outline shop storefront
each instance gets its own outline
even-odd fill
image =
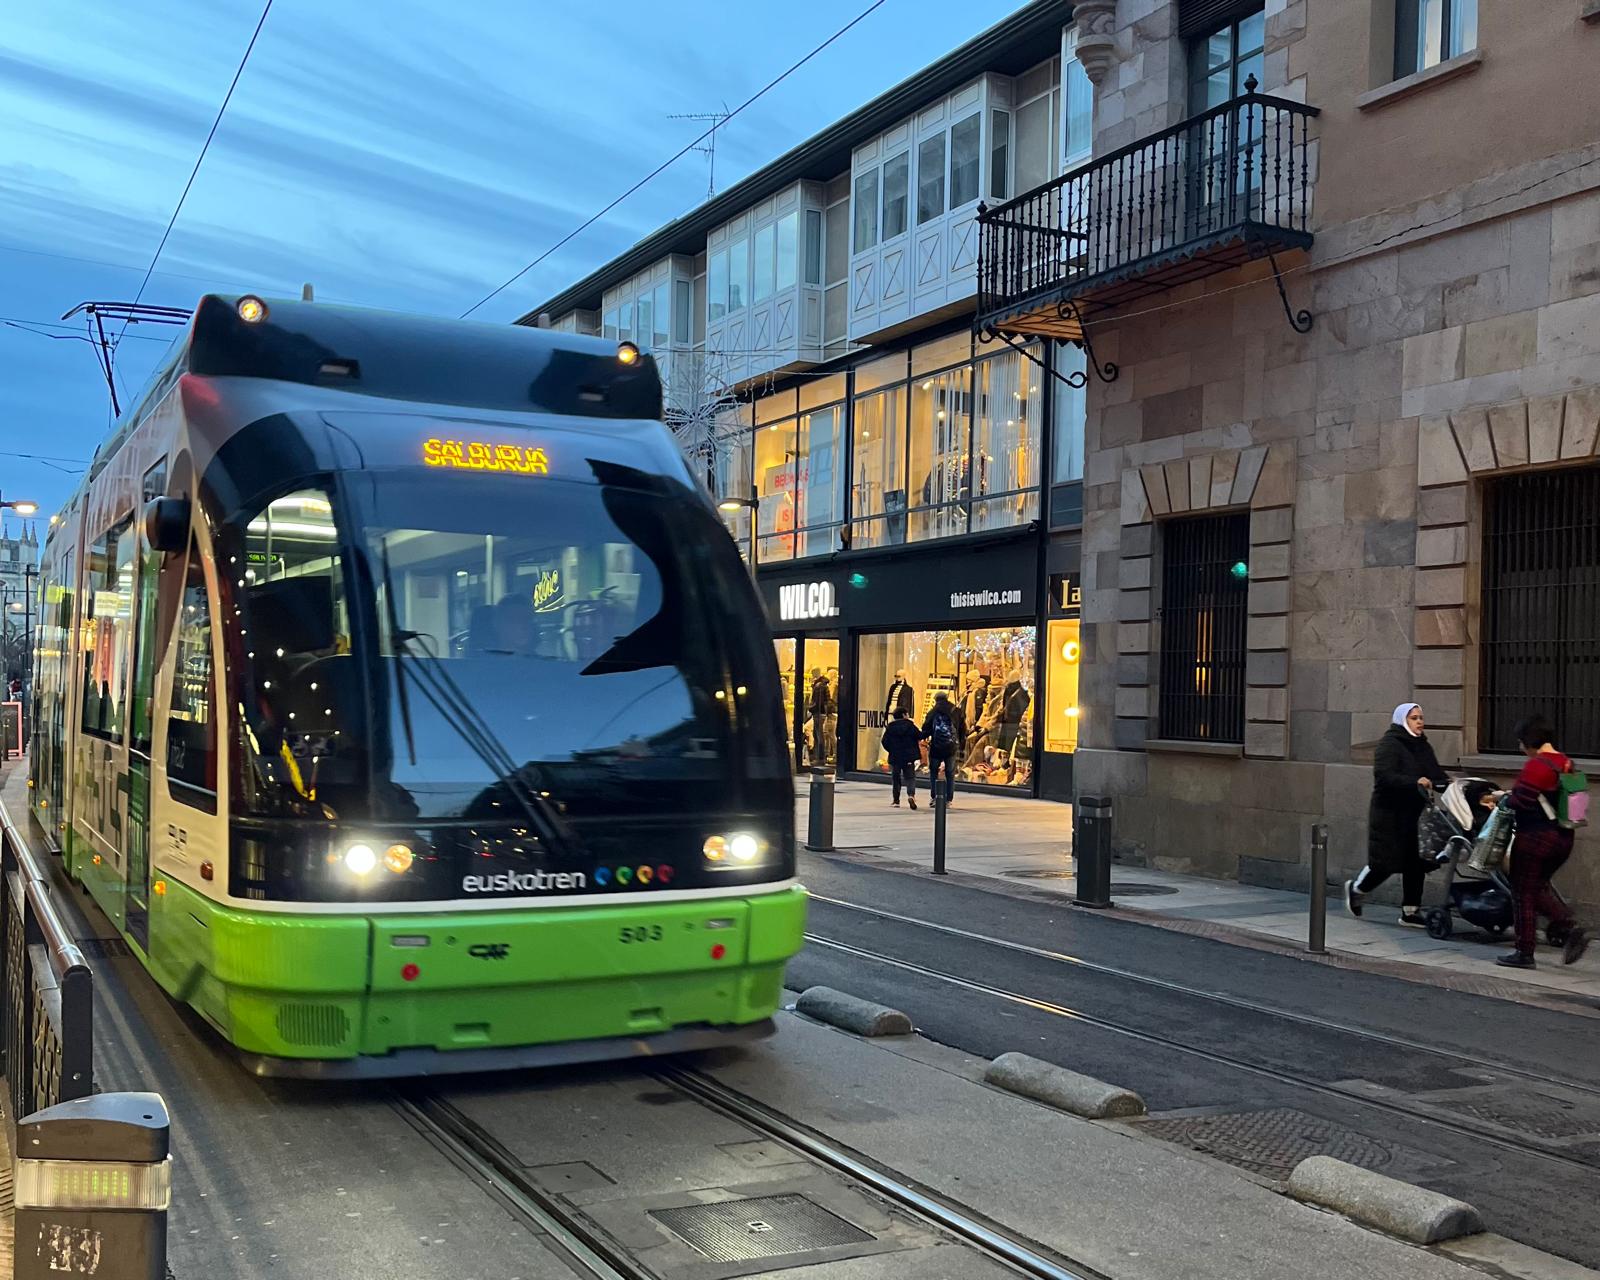
[[[880,736],[895,706],[906,706],[920,725],[942,691],[960,711],[956,778],[959,785],[1037,794],[1041,660],[1039,541],[1030,531],[978,543],[837,556],[821,562],[761,570],[758,579],[773,625],[797,768],[830,765],[846,777],[888,778]]]

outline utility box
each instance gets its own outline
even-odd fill
[[[171,1186],[170,1121],[163,1099],[154,1093],[97,1094],[49,1107],[22,1119],[18,1125],[15,1176],[15,1280],[59,1280],[74,1276],[94,1276],[102,1280],[164,1280],[166,1273],[167,1216]]]

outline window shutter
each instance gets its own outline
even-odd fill
[[[1206,36],[1227,24],[1261,10],[1263,6],[1262,0],[1182,0],[1179,15],[1179,36],[1184,39]]]

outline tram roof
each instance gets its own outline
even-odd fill
[[[647,354],[625,364],[614,341],[544,329],[415,315],[305,301],[261,299],[261,318],[246,321],[240,304],[254,296],[203,296],[188,327],[133,408],[97,452],[96,465],[109,458],[142,415],[162,399],[179,375],[247,377],[347,391],[362,396],[485,410],[538,412],[606,419],[660,419],[662,403],[661,384],[654,360]]]

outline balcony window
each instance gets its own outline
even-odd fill
[[[1475,48],[1477,43],[1477,0],[1396,0],[1395,77],[1400,78],[1428,68]]]
[[[851,483],[853,520],[852,545],[859,548],[904,543],[906,532],[905,446],[906,442],[906,392],[903,383],[856,398],[854,409],[854,447]]]
[[[825,218],[823,262],[824,278],[823,330],[825,343],[831,346],[843,342],[847,336],[850,213],[849,200],[841,200],[827,207]]]
[[[653,294],[645,293],[638,298],[635,305],[636,339],[641,345],[647,348],[651,346],[654,329],[654,315]]]
[[[919,225],[941,216],[945,210],[945,182],[946,135],[941,133],[924,141],[919,145],[918,158],[917,189],[918,193],[917,218]]]
[[[980,193],[981,115],[974,114],[956,123],[950,131],[950,208],[956,209],[977,200]]]
[[[1093,152],[1093,118],[1094,88],[1083,65],[1075,55],[1077,31],[1075,27],[1069,37],[1068,51],[1063,60],[1063,78],[1065,94],[1064,126],[1062,131],[1064,168],[1069,169],[1089,159]]]
[[[907,225],[909,168],[909,152],[892,157],[883,167],[882,192],[882,238],[887,240],[904,233]]]
[[[687,347],[691,342],[691,319],[694,308],[694,282],[687,280],[676,280],[673,285],[673,299],[671,315],[672,342]]]
[[[708,318],[712,324],[724,319],[728,311],[728,256],[726,250],[718,250],[709,255],[707,272]]]
[[[878,240],[878,210],[879,172],[876,167],[857,176],[855,184],[854,209],[854,252],[860,253],[875,246]]]
[[[1016,189],[1019,194],[1029,191],[1055,177],[1052,161],[1053,116],[1052,111],[1052,96],[1048,94],[1018,106],[1015,117]]]
[[[1018,352],[1006,352],[978,362],[975,372],[977,391],[974,425],[971,529],[976,531],[1017,526],[1037,518],[1038,506],[1039,462],[1042,433],[1044,370]],[[1037,345],[1030,348],[1036,357],[1042,354]]]
[[[829,553],[837,548],[838,534],[844,515],[843,404],[836,404],[801,414],[796,434],[796,515],[797,543],[795,555],[802,557]]]
[[[621,304],[619,308],[618,335],[620,339],[634,341],[634,307],[632,301]]]
[[[1009,194],[1010,115],[1007,111],[996,109],[991,111],[990,194],[993,199],[1006,199]]]
[[[754,302],[759,303],[770,298],[774,290],[775,244],[775,227],[770,224],[756,230],[753,241],[754,257],[753,261],[754,275],[752,298]]]
[[[775,267],[776,287],[779,291],[794,288],[797,282],[798,224],[798,213],[793,211],[778,219],[775,230]]]
[[[820,285],[822,281],[823,247],[823,211],[809,208],[805,213],[804,263],[804,283],[808,285]]]
[[[667,347],[671,339],[669,331],[670,309],[670,291],[668,283],[664,282],[654,288],[652,296],[654,324],[653,335],[654,346],[659,349]]]
[[[1260,81],[1262,76],[1265,17],[1263,12],[1258,11],[1194,40],[1190,46],[1190,114],[1194,115],[1229,101],[1244,92],[1244,83],[1253,75]]]
[[[692,346],[702,347],[705,341],[708,298],[707,276],[703,265],[693,280],[693,301],[691,334]]]
[[[746,304],[749,281],[749,242],[741,237],[728,247],[728,298],[727,309],[729,314],[740,311]]]
[[[755,478],[758,506],[757,518],[760,537],[759,562],[794,558],[796,518],[795,472],[796,420],[789,418],[781,421],[757,426],[754,437]],[[791,392],[788,397],[792,406],[793,396]]]
[[[911,393],[910,462],[910,493],[916,505],[912,508],[909,535],[915,541],[956,535],[967,532],[967,500],[970,495],[971,366],[966,365],[913,380]]]
[[[619,309],[615,307],[609,307],[603,312],[602,321],[602,337],[608,340],[617,340],[619,336]]]

